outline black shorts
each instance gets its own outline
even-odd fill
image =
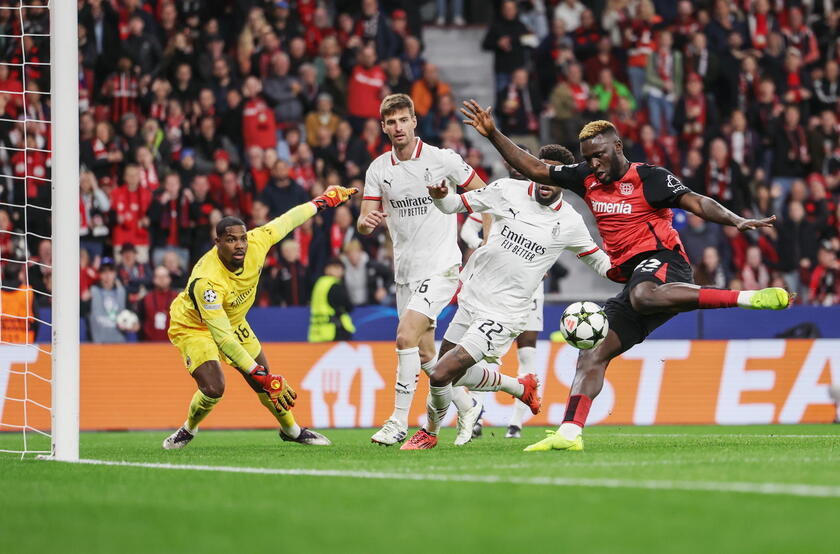
[[[693,273],[690,265],[679,250],[661,250],[648,253],[639,257],[639,261],[624,288],[618,295],[608,300],[605,307],[610,329],[616,332],[621,342],[622,352],[641,342],[655,329],[676,315],[672,313],[641,314],[634,309],[630,300],[630,291],[639,283],[651,281],[661,284],[673,282],[693,283]]]

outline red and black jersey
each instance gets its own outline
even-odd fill
[[[672,207],[677,207],[678,198],[689,191],[674,174],[662,167],[632,162],[626,174],[611,184],[602,184],[585,162],[575,165],[561,166],[551,166],[550,175],[554,184],[571,191],[583,198],[595,216],[599,231],[603,239],[603,248],[610,257],[613,267],[610,276],[613,280],[623,282],[627,280],[638,262],[635,258],[647,252],[667,249],[684,251],[678,234],[672,225]]]

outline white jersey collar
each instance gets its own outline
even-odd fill
[[[423,145],[422,140],[418,137],[416,137],[417,142],[414,150],[411,157],[408,161],[418,159]],[[395,155],[393,147],[390,153],[391,161],[392,165],[397,165],[402,163]]]
[[[545,206],[555,211],[559,211],[562,206],[563,202],[562,193],[555,202],[550,205]],[[531,182],[529,186],[528,193],[536,202],[537,199],[537,188],[535,183]]]

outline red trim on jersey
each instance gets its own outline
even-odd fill
[[[553,208],[554,211],[558,211],[562,206],[563,202],[562,199],[562,197],[556,207]]]
[[[668,264],[666,261],[654,275],[658,279],[664,283],[667,282],[667,272]]]
[[[471,174],[469,176],[465,182],[461,185],[462,188],[467,186],[476,175],[476,171],[475,170],[471,168],[472,170]]]
[[[482,223],[482,219],[479,218],[471,214],[471,215],[467,218],[476,222]]]
[[[532,181],[529,186],[528,193],[528,195],[533,197],[534,195],[534,184]]]
[[[598,251],[600,247],[596,247],[588,251],[577,254],[577,258],[581,258],[592,254]]]
[[[363,196],[363,200],[370,200],[377,201],[381,201],[381,197],[379,196]]]
[[[468,213],[472,215],[473,211],[466,198],[464,194],[460,194],[462,195],[459,195]]]
[[[411,159],[415,159],[419,158],[421,150],[423,145],[422,141],[418,136],[418,143],[414,154]]]

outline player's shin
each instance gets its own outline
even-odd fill
[[[291,411],[283,410],[278,410],[274,403],[270,398],[268,394],[264,392],[257,393],[260,401],[278,421],[284,434],[288,437],[293,439],[298,437],[301,432],[301,428],[296,422],[294,417]]]
[[[535,364],[536,347],[518,347],[517,354],[519,365],[517,375],[519,377],[523,377],[528,374],[535,374]],[[513,406],[512,416],[509,421],[509,426],[521,428],[526,413],[529,410],[525,404],[517,402]]]
[[[430,386],[430,392],[427,401],[427,411],[428,421],[425,429],[428,433],[433,435],[437,433],[446,414],[449,406],[452,401],[452,384],[447,384],[440,387],[434,386]]]
[[[186,425],[188,431],[194,434],[197,430],[198,425],[204,420],[221,398],[213,398],[206,395],[200,390],[197,390],[193,396],[189,407]]]
[[[465,373],[459,380],[454,383],[457,386],[465,386],[472,391],[488,391],[495,392],[500,390],[509,394],[517,398],[521,397],[524,392],[524,386],[516,378],[510,377],[490,368],[486,362],[481,361],[468,368]]]
[[[404,349],[398,349],[397,354],[398,358],[397,377],[395,388],[395,407],[391,419],[398,421],[405,428],[408,424],[408,418],[409,412],[415,391],[421,367],[419,351],[418,347]]]
[[[592,400],[589,396],[581,394],[569,396],[563,423],[559,427],[558,432],[562,437],[568,440],[573,441],[582,434],[582,430],[585,424],[591,406]]]

